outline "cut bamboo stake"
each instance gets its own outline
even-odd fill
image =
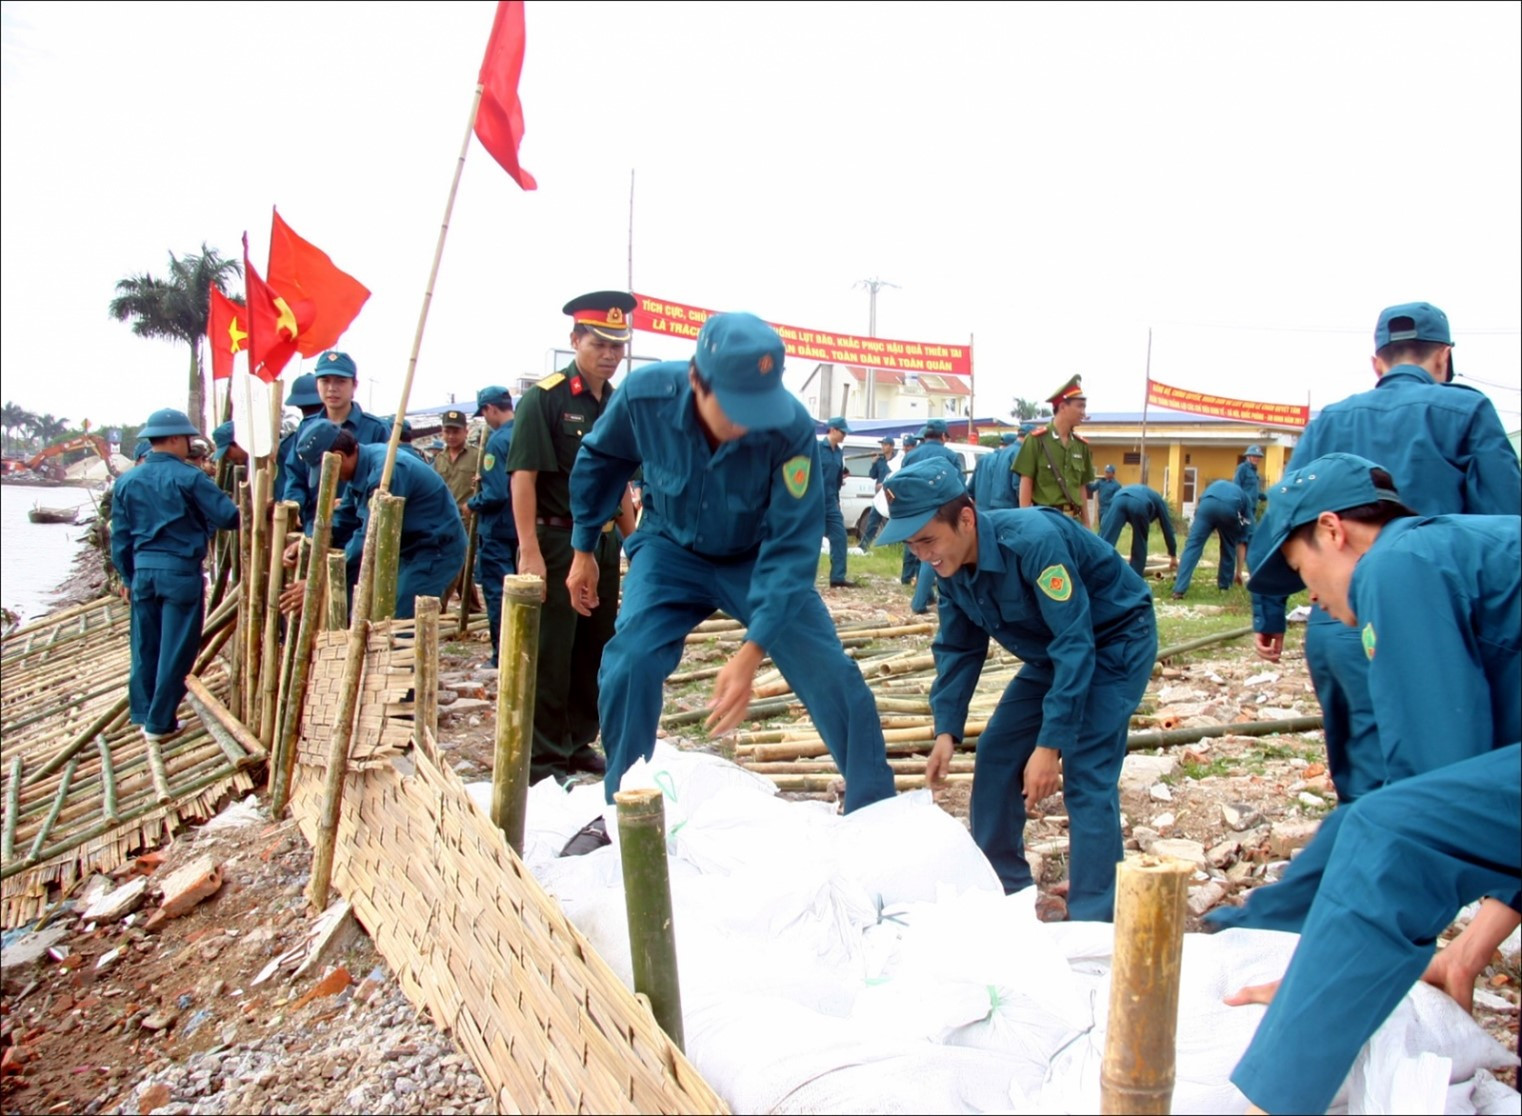
[[[22,755],[14,756],[11,763],[5,798],[5,814],[3,824],[3,835],[0,835],[0,859],[8,863],[14,859],[16,829],[19,821],[20,803],[20,792],[24,767]]]
[[[614,797],[617,810],[621,858],[635,991],[648,996],[654,1018],[679,1050],[685,1046],[668,864],[662,792],[652,787],[618,792]]]
[[[1254,736],[1307,733],[1323,728],[1323,718],[1318,715],[1271,721],[1231,723],[1153,732],[1133,733],[1127,737],[1127,751],[1134,751],[1192,743],[1202,739],[1233,735]]]
[[[226,707],[199,678],[189,677],[186,681],[188,698],[207,729],[217,741],[232,763],[245,765],[249,759],[260,760],[268,758],[268,751],[262,742],[248,731],[247,727],[233,718]],[[220,729],[235,746],[230,748],[218,734]]]
[[[439,598],[431,596],[421,596],[416,599],[416,632],[415,695],[416,699],[415,721],[418,741],[424,739],[424,729],[428,737],[437,740],[438,718],[440,606]]]
[[[169,803],[172,799],[163,757],[162,744],[156,740],[148,740],[148,763],[154,789],[156,801],[161,805]]]
[[[117,719],[127,712],[129,701],[128,695],[125,694],[100,714],[82,731],[73,737],[70,742],[41,767],[27,776],[26,785],[31,786],[56,772],[80,751],[91,743],[98,734],[108,731]]]
[[[236,716],[243,717],[247,712],[245,698],[248,688],[248,626],[251,615],[250,579],[247,575],[253,532],[250,486],[248,480],[239,481],[235,496],[240,512],[237,548],[238,552],[237,611],[239,616],[237,637],[233,644],[232,663],[234,683],[230,698],[230,706]]]
[[[23,863],[35,864],[48,836],[56,822],[67,798],[71,782],[79,761],[77,755],[68,760],[48,814],[37,833],[30,851]]]
[[[281,712],[281,730],[278,736],[272,775],[271,816],[277,820],[281,817],[288,802],[297,749],[296,745],[306,693],[316,633],[320,624],[319,610],[329,587],[329,569],[326,561],[331,534],[334,497],[336,493],[342,459],[340,455],[325,452],[322,462],[311,544],[308,551],[307,578],[299,620],[290,683]]]
[[[1114,948],[1106,1043],[1101,1069],[1101,1113],[1123,1116],[1169,1113],[1175,1076],[1175,1046],[1182,948],[1188,885],[1193,866],[1167,858],[1146,856],[1117,865]]]
[[[1159,650],[1155,658],[1158,663],[1185,653],[1252,634],[1253,627],[1249,625],[1202,637]]]
[[[325,563],[328,572],[325,580],[327,588],[326,629],[332,631],[348,630],[349,625],[348,563],[345,551],[326,551]]]
[[[369,619],[375,621],[392,619],[396,616],[400,561],[401,531],[406,499],[381,492],[371,513],[375,519],[376,547],[375,571]]]
[[[507,575],[503,581],[502,629],[500,636],[496,742],[492,782],[491,821],[503,831],[511,847],[521,856],[526,822],[526,804],[530,775],[543,580],[535,575]]]
[[[308,893],[309,902],[319,912],[327,907],[350,746],[352,739],[370,627],[368,618],[375,565],[377,530],[377,506],[384,491],[379,491],[374,496],[362,552],[360,573],[355,592],[339,704],[329,750],[321,814]]]
[[[270,757],[271,767],[269,779],[272,790],[280,764],[286,713],[290,696],[296,649],[299,642],[300,611],[286,619],[286,633],[282,644],[280,678],[276,709],[277,730],[270,745]],[[310,542],[304,534],[298,534],[297,560],[293,574],[295,580],[305,582],[308,576],[308,561],[311,551]]]
[[[469,518],[466,555],[459,580],[461,595],[458,617],[457,637],[462,638],[467,634],[470,612],[474,597],[474,572],[478,540],[478,517],[473,513],[467,512]],[[477,444],[474,474],[479,477],[486,443],[492,431],[483,430]]]
[[[279,685],[280,649],[278,600],[285,581],[282,548],[288,522],[298,506],[293,502],[281,501],[274,505],[272,539],[279,541],[271,544],[262,645],[262,658],[260,670],[260,692],[259,739],[267,755],[278,729],[275,713]]]
[[[115,775],[109,743],[105,735],[101,734],[95,738],[100,757],[100,769],[103,804],[103,815],[107,821],[115,821],[119,818]]]
[[[254,518],[251,548],[251,559],[246,578],[250,585],[246,651],[249,664],[243,718],[257,735],[261,730],[262,705],[260,684],[264,659],[262,643],[264,637],[267,590],[267,572],[270,561],[269,527],[264,517],[264,508],[268,500],[269,469],[261,464],[255,467],[251,499]]]

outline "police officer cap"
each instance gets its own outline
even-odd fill
[[[499,385],[492,385],[478,390],[476,394],[477,406],[473,416],[479,417],[483,415],[486,406],[491,405],[503,408],[511,409],[513,405],[511,394],[506,387]]]
[[[1375,488],[1370,472],[1377,464],[1354,454],[1329,453],[1283,475],[1271,496],[1268,510],[1256,530],[1249,558],[1252,575],[1247,586],[1252,593],[1281,596],[1300,591],[1305,586],[1299,574],[1288,566],[1281,549],[1296,527],[1315,521],[1323,511],[1336,511],[1381,502],[1400,503],[1399,495],[1392,490]]]
[[[215,447],[215,451],[212,456],[214,461],[220,461],[234,443],[234,425],[232,421],[228,421],[215,428],[212,436]]]
[[[930,435],[936,435],[944,437],[948,434],[948,427],[945,419],[934,418],[926,421],[920,432],[920,439]]]
[[[1115,466],[1112,464],[1107,464],[1104,469],[1105,474],[1113,476],[1116,472]]]
[[[1064,385],[1046,399],[1054,406],[1071,399],[1086,399],[1081,383],[1081,375],[1074,374]]]
[[[323,455],[331,449],[342,428],[336,424],[324,419],[309,423],[297,446],[297,457],[308,467],[310,480],[314,485],[320,478]]]
[[[441,425],[444,427],[455,427],[464,429],[468,427],[468,421],[463,411],[457,410],[450,410],[443,412],[441,418]]]
[[[357,373],[355,362],[348,354],[337,351],[329,351],[322,354],[318,359],[315,377],[341,377],[349,379],[356,379]]]
[[[889,508],[889,520],[877,540],[883,544],[903,541],[921,530],[941,506],[967,492],[959,471],[952,462],[940,457],[905,466],[884,482]]]
[[[1253,444],[1246,449],[1244,456],[1249,457],[1264,457],[1264,452],[1261,445]]]
[[[827,420],[827,429],[839,430],[844,433],[850,433],[851,431],[846,419],[844,416],[833,416]]]
[[[1382,311],[1376,325],[1374,341],[1376,351],[1392,343],[1415,340],[1439,343],[1452,347],[1454,344],[1447,316],[1442,310],[1426,302],[1415,302],[1391,306]],[[1449,373],[1453,373],[1452,353],[1449,357]]]
[[[797,403],[782,385],[784,347],[780,336],[766,323],[751,313],[732,312],[711,316],[700,330],[694,359],[698,375],[714,393],[726,417],[739,426],[757,430],[774,429],[786,425],[797,413]]]
[[[611,341],[623,343],[629,340],[631,332],[629,317],[636,307],[636,301],[632,295],[622,291],[598,291],[579,296],[566,303],[562,312],[571,316],[576,325],[585,327],[598,336]]]
[[[1019,433],[1014,431],[1006,431],[1000,435],[1000,444],[1007,446],[1017,443],[1020,439]]]
[[[292,383],[290,392],[285,401],[286,406],[309,407],[322,406],[323,402],[317,390],[316,375],[311,373],[306,373],[297,377]]]
[[[201,433],[190,421],[185,413],[174,409],[166,408],[154,412],[150,415],[146,424],[140,431],[140,436],[147,439],[169,437],[179,435],[193,436]]]
[[[133,458],[134,462],[140,461],[144,457],[152,452],[152,446],[149,440],[145,438],[141,438],[135,443],[133,451]]]

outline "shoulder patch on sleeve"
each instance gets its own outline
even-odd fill
[[[565,380],[565,376],[563,372],[556,372],[537,382],[535,386],[543,390],[549,390],[554,388]]]
[[[1064,564],[1057,564],[1048,567],[1042,571],[1037,580],[1038,587],[1050,598],[1059,602],[1066,602],[1072,595],[1072,582]]]
[[[1361,640],[1363,649],[1367,659],[1372,661],[1375,657],[1376,645],[1376,634],[1372,623],[1366,623],[1361,632]]]
[[[795,498],[802,498],[808,486],[812,462],[808,455],[797,455],[787,460],[782,467],[784,482],[789,493]]]
[[[482,459],[482,472],[489,472],[495,467],[496,461],[495,455],[491,453],[486,453]]]

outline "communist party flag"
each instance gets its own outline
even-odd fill
[[[294,307],[264,282],[253,267],[247,256],[247,238],[245,233],[244,242],[245,283],[249,329],[249,356],[251,372],[267,383],[274,383],[290,359],[297,352],[296,341],[303,328],[303,323],[310,324],[312,307],[309,301],[298,301]]]
[[[537,181],[519,163],[518,153],[525,131],[523,115],[518,89],[525,51],[525,21],[523,0],[499,0],[492,30],[478,78],[481,89],[474,130],[481,143],[511,177],[525,190],[537,189]]]
[[[233,373],[233,358],[237,353],[245,350],[248,337],[246,312],[213,285],[209,289],[209,310],[208,335],[212,356],[213,380],[230,379]]]
[[[273,215],[267,277],[268,286],[286,298],[293,306],[304,300],[311,304],[311,323],[303,326],[295,341],[296,351],[309,358],[332,348],[357,315],[371,293],[367,288],[335,265],[327,254],[299,236],[284,222],[276,211]]]

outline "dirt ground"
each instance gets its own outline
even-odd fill
[[[479,1078],[446,1035],[404,1001],[394,977],[361,930],[296,979],[288,967],[257,984],[261,971],[306,942],[317,919],[304,900],[311,856],[293,821],[270,822],[264,797],[258,811],[240,810],[247,824],[192,831],[122,867],[119,878],[146,872],[152,885],[193,858],[209,854],[223,867],[224,883],[214,896],[152,934],[143,927],[153,901],[124,919],[94,924],[67,910],[52,920],[61,937],[38,961],[5,965],[0,1009],[0,1104],[5,1112],[488,1112],[493,1108]],[[1196,857],[1200,867],[1190,899],[1194,916],[1276,876],[1296,842],[1303,843],[1332,800],[1317,734],[1269,737],[1225,736],[1129,761],[1121,796],[1129,848],[1146,850],[1163,841],[1162,851]],[[1170,714],[1186,723],[1272,719],[1316,712],[1296,630],[1282,663],[1271,666],[1255,659],[1243,639],[1170,662],[1153,681],[1135,728]],[[482,639],[444,647],[440,741],[465,779],[490,777],[496,676],[480,668],[490,650]],[[1031,822],[1026,841],[1041,863],[1041,916],[1061,918],[1067,822],[1058,795]],[[1517,1047],[1519,974],[1516,955],[1498,956],[1481,981],[1477,1018],[1503,1045]],[[824,591],[839,619],[911,620],[907,590],[887,578],[872,578],[857,589]],[[940,792],[936,801],[965,822],[968,787],[959,783]],[[722,750],[722,743],[673,733],[675,745]],[[702,703],[708,683],[674,698],[672,708]],[[682,669],[716,658],[713,648],[698,648]],[[904,646],[928,645],[929,637],[904,637]],[[1159,612],[1202,605],[1159,603]]]

